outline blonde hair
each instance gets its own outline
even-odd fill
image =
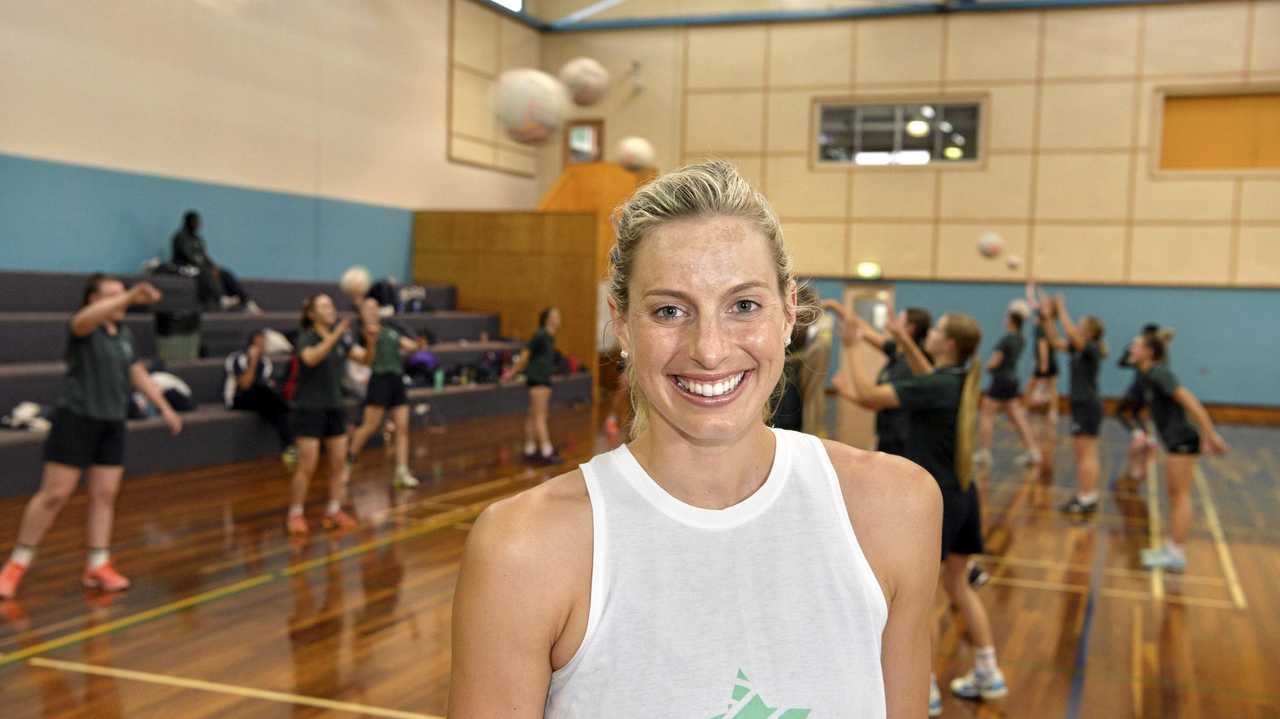
[[[811,324],[821,313],[816,303],[791,305],[790,290],[800,285],[795,280],[791,258],[785,247],[780,223],[765,197],[753,189],[732,164],[722,160],[710,160],[690,165],[658,177],[637,190],[612,216],[616,242],[610,252],[609,293],[620,314],[625,315],[629,307],[629,290],[637,252],[642,240],[660,226],[677,220],[717,217],[737,217],[745,220],[761,233],[769,244],[775,269],[778,292],[795,316],[797,324]],[[634,364],[628,362],[625,371],[633,412],[629,435],[633,439],[648,426],[647,404],[635,375]],[[765,418],[770,417],[785,387],[785,370],[765,409]]]
[[[980,326],[972,316],[958,313],[949,313],[944,316],[945,323],[943,327],[944,336],[956,344],[956,361],[962,364],[969,363],[961,395],[956,422],[956,446],[954,460],[955,472],[962,489],[968,489],[974,477],[973,452],[980,395],[981,363],[973,359],[982,336]]]
[[[1082,324],[1087,326],[1093,340],[1098,346],[1099,354],[1101,358],[1106,358],[1109,353],[1109,348],[1104,338],[1105,332],[1105,324],[1099,317],[1092,315],[1087,315],[1082,318]]]

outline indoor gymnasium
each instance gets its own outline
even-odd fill
[[[6,718],[381,717],[408,719],[1258,718],[1280,716],[1280,14],[1277,0],[0,0],[0,715]]]

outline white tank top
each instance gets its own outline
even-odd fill
[[[545,711],[547,719],[817,719],[886,716],[880,640],[889,613],[883,591],[859,546],[833,466],[821,441],[815,436],[775,429],[776,450],[769,476],[754,495],[723,511],[694,507],[672,497],[646,473],[625,445],[581,465],[592,505],[594,544],[589,617],[583,642],[570,662],[552,675]]]

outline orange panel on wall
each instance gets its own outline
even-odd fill
[[[1160,168],[1165,169],[1219,170],[1280,168],[1280,93],[1186,96],[1167,96],[1164,101]]]

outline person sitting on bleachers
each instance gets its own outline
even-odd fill
[[[266,351],[266,334],[262,329],[251,334],[244,350],[235,352],[228,356],[225,363],[224,401],[228,409],[254,411],[277,432],[283,448],[282,460],[290,472],[296,466],[297,452],[287,403],[276,386],[273,377],[274,367]]]
[[[184,214],[182,227],[172,236],[173,263],[180,265],[192,266],[200,270],[197,276],[199,300],[202,304],[218,306],[222,310],[241,308],[252,314],[260,314],[261,310],[255,302],[249,298],[241,284],[231,271],[215,263],[208,255],[205,243],[199,232],[201,225],[200,215],[194,211],[188,211]]]

